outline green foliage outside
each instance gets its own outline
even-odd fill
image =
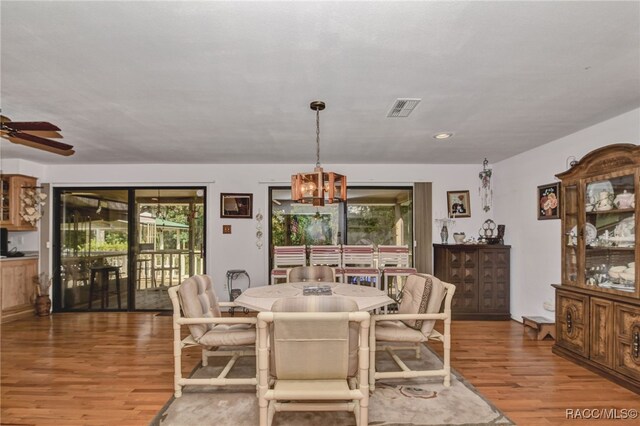
[[[390,206],[349,205],[347,216],[347,244],[362,244],[389,245],[396,244],[395,228],[396,226],[396,217],[395,208]],[[411,224],[412,206],[400,206],[400,216],[403,220],[404,224],[403,229],[405,241],[411,241]]]
[[[286,245],[337,244],[342,242],[337,240],[338,227],[336,214],[323,214],[319,217],[308,214],[285,213],[285,211],[274,211],[271,220],[272,243],[277,246]],[[397,219],[394,206],[349,205],[347,215],[347,244],[396,244],[395,228]],[[412,205],[400,206],[400,216],[403,221],[404,241],[412,241]]]
[[[126,252],[128,245],[126,230],[104,230],[104,242],[96,242],[96,231],[92,229],[91,236],[91,243],[87,243],[87,235],[86,231],[77,231],[69,230],[63,232],[63,249],[68,251],[77,252]],[[178,247],[178,239],[180,242],[180,247],[188,247],[189,233],[187,228],[183,228],[180,233],[170,229],[162,231],[158,228],[156,247],[158,247],[160,239],[159,234],[163,231],[164,245],[164,249],[174,249]],[[190,209],[188,205],[174,205],[170,206],[165,206],[161,211],[161,216],[163,220],[182,224],[189,225],[189,219]],[[204,225],[204,206],[201,204],[195,206],[194,233],[194,245],[197,250],[202,246],[204,237],[203,233]]]

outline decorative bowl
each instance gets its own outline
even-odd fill
[[[457,232],[453,234],[453,237],[456,243],[460,244],[464,242],[466,235],[464,232]]]

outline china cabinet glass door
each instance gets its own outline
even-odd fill
[[[626,293],[636,293],[635,257],[636,259],[635,228],[635,175],[629,174],[602,180],[591,180],[587,182],[584,195],[584,209],[585,213],[584,224],[580,244],[584,245],[585,258],[584,263],[584,282],[586,286]]]
[[[567,284],[575,285],[578,279],[577,275],[578,271],[577,261],[578,257],[577,251],[578,237],[578,185],[569,185],[564,188],[564,196],[563,194],[564,206],[563,210],[564,218],[563,223],[565,227],[564,231],[565,239],[563,244],[564,250],[563,256],[565,265],[563,269],[564,273],[563,282]]]

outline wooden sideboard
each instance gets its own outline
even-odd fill
[[[434,244],[434,275],[444,281],[456,285],[456,290],[452,303],[452,319],[481,320],[511,320],[510,309],[510,246],[504,245],[468,244]]]
[[[32,300],[35,290],[35,284],[33,280],[38,274],[38,258],[29,257],[27,258],[16,258],[2,259],[0,262],[1,277],[0,288],[0,322],[7,322],[27,316],[34,315],[34,307]]]

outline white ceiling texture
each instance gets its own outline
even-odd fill
[[[640,2],[618,2],[197,2],[185,1],[97,2],[91,1],[47,2],[1,1],[1,112],[15,121],[49,121],[61,127],[65,142],[75,146],[76,155],[65,157],[1,141],[2,156],[51,163],[315,163],[315,115],[308,104],[315,99],[326,101],[327,109],[320,114],[322,163],[481,163],[486,156],[494,163],[640,106]],[[408,118],[386,118],[395,98],[422,98],[421,103]],[[443,141],[432,138],[437,132],[452,132],[454,137]]]

